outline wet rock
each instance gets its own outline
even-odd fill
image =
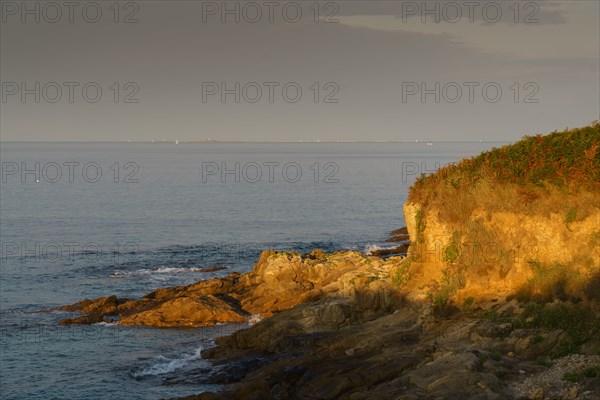
[[[59,310],[65,311],[78,312],[85,315],[74,318],[69,318],[61,320],[60,323],[64,325],[73,324],[92,324],[102,322],[108,317],[116,316],[118,312],[119,301],[116,296],[110,296],[108,297],[103,297],[92,300],[86,299],[72,305],[60,307]]]
[[[78,311],[84,314],[101,315],[106,315],[117,314],[118,312],[117,308],[120,302],[115,295],[107,297],[101,297],[93,300],[85,299],[75,304],[57,308],[58,310],[69,311]]]
[[[381,257],[385,256],[398,255],[405,255],[408,251],[409,245],[407,244],[401,244],[401,245],[391,248],[373,250],[369,253],[373,256]]]
[[[79,324],[93,324],[97,323],[104,322],[104,318],[100,315],[89,315],[87,316],[83,316],[70,319],[64,319],[60,321],[60,324],[64,325]]]
[[[138,300],[130,300],[123,303],[118,306],[117,309],[119,316],[123,317],[131,314],[141,312],[152,308],[156,306],[156,304],[153,300],[147,299],[142,299]]]
[[[403,227],[401,228],[400,228],[391,232],[390,231],[390,235],[409,235],[407,227]]]
[[[392,243],[397,242],[406,242],[410,240],[410,238],[408,234],[401,234],[403,235],[399,235],[393,236],[387,239],[386,242]]]
[[[207,267],[199,269],[199,272],[208,273],[210,272],[214,272],[226,269],[226,267],[222,266],[215,266],[211,267]]]

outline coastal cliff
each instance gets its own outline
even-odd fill
[[[213,365],[186,372],[186,376],[164,376],[165,384],[224,384],[220,393],[202,393],[186,399],[560,399],[600,400],[600,177],[600,123],[588,127],[532,137],[444,168],[432,175],[420,177],[411,188],[404,212],[410,243],[407,256],[384,258],[353,252],[325,253],[319,250],[307,253],[264,251],[251,272],[153,291],[141,299],[119,299],[115,296],[83,301],[60,309],[79,313],[62,323],[91,323],[110,320],[121,324],[168,327],[262,320],[229,336],[216,338],[215,346],[201,352]]]
[[[410,188],[408,200],[404,206],[405,219],[412,243],[409,256],[412,270],[416,275],[445,287],[444,299],[438,296],[438,304],[455,297],[459,303],[470,296],[526,295],[549,298],[556,296],[562,299],[591,297],[598,300],[600,295],[592,292],[598,287],[590,286],[600,273],[600,129],[597,123],[593,126],[541,136],[527,137],[521,141],[445,167],[432,176],[423,176]]]

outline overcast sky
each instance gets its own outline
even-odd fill
[[[166,139],[192,140],[305,141],[410,140],[459,141],[467,140],[512,141],[525,135],[584,125],[599,118],[600,100],[600,6],[598,1],[438,1],[321,1],[273,2],[219,2],[185,1],[81,2],[71,8],[63,3],[2,1],[0,74],[2,83],[1,139],[36,141],[144,141]]]

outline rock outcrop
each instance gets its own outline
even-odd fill
[[[397,399],[515,399],[540,390],[556,399],[575,393],[574,399],[587,400],[598,399],[600,379],[585,374],[593,366],[600,370],[600,356],[589,355],[579,356],[577,363],[571,362],[573,356],[561,357],[552,362],[547,361],[550,354],[561,348],[560,338],[565,332],[542,332],[536,329],[521,329],[499,320],[520,311],[516,300],[508,304],[489,302],[477,302],[471,306],[477,313],[464,312],[446,317],[435,315],[427,302],[407,300],[393,311],[368,317],[355,312],[355,307],[338,299],[324,299],[319,301],[300,305],[290,310],[276,314],[252,326],[216,340],[217,346],[202,352],[202,358],[213,361],[213,369],[187,373],[179,382],[212,383],[227,383],[221,392],[189,396],[186,400],[219,399],[360,399],[364,400]],[[576,383],[563,380],[562,375],[552,382],[547,378],[553,370],[553,362],[562,365],[560,371],[581,375],[581,380]],[[486,320],[477,316],[479,312],[498,313],[499,321]],[[415,295],[406,298],[419,298]]]
[[[242,322],[246,319],[231,304],[212,295],[197,297],[180,297],[162,302],[159,306],[146,310],[131,314],[120,319],[119,321],[120,325],[139,326],[172,327],[175,326],[194,326],[230,322]]]
[[[356,305],[356,312],[367,314],[389,309],[398,299],[393,296],[393,286],[389,279],[390,272],[401,259],[395,256],[385,260],[375,257],[366,257],[357,252],[342,252],[326,254],[319,250],[303,255],[294,252],[280,253],[270,250],[262,253],[252,272],[245,274],[234,273],[227,276],[198,282],[190,285],[158,289],[137,300],[119,299],[113,296],[81,301],[75,304],[59,308],[65,311],[80,312],[81,316],[62,320],[66,324],[85,324],[106,321],[118,321],[120,325],[168,327],[209,325],[228,322],[243,322],[256,313],[266,318],[274,313],[290,309],[300,304],[324,298],[342,298],[350,304]]]

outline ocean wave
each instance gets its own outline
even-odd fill
[[[154,269],[150,269],[144,268],[133,271],[129,271],[117,270],[112,272],[109,276],[111,278],[126,278],[140,276],[159,275],[166,274],[170,275],[174,274],[197,273],[203,273],[216,271],[224,268],[225,267],[216,266],[214,267],[161,267]]]
[[[375,251],[387,249],[387,247],[385,247],[375,244],[367,244],[363,252],[367,255],[370,255]]]
[[[148,366],[140,368],[136,371],[131,372],[131,376],[135,378],[140,378],[165,374],[173,372],[188,365],[191,362],[195,360],[201,359],[201,352],[204,348],[200,346],[191,354],[184,354],[180,357],[176,358],[170,358],[161,355],[152,360]]]
[[[364,249],[363,253],[368,256],[373,255],[374,252],[384,250],[391,250],[396,249],[399,245],[399,243],[395,243],[392,245],[388,245],[384,246],[375,244],[367,244]]]
[[[95,323],[91,325],[98,326],[103,326],[110,327],[117,326],[119,325],[115,322],[106,322],[102,321],[104,322]]]

